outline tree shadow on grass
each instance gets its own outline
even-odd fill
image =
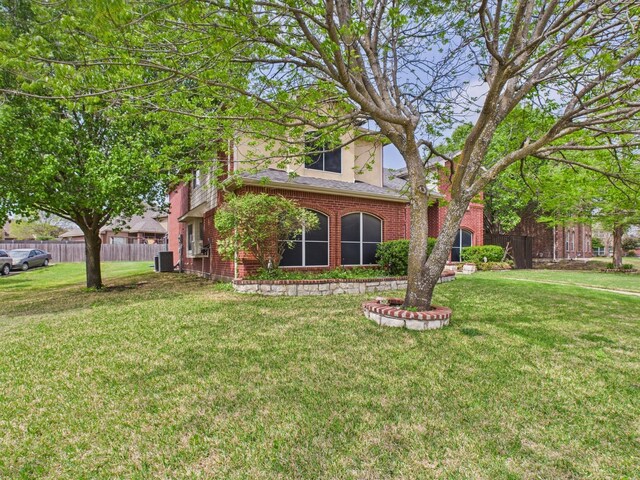
[[[27,292],[23,295],[19,294],[3,301],[3,316],[9,319],[44,314],[62,314],[77,310],[102,306],[122,306],[166,295],[174,298],[187,294],[191,288],[202,285],[207,280],[189,276],[181,276],[180,281],[176,284],[176,276],[164,274],[142,274],[108,280],[102,291],[90,290],[78,285],[61,287],[57,285]]]

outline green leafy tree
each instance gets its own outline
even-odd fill
[[[614,247],[614,263],[618,268],[622,263],[622,236],[629,226],[638,222],[640,213],[640,158],[635,147],[624,147],[625,144],[634,143],[630,135],[598,136],[579,131],[571,135],[565,140],[577,145],[583,145],[579,149],[542,155],[536,154],[505,169],[485,191],[485,227],[498,233],[508,232],[519,223],[522,213],[533,205],[537,212],[539,221],[552,225],[561,225],[575,223],[598,224],[612,232]],[[489,159],[497,159],[518,148],[518,132],[531,139],[555,120],[537,108],[519,108],[512,113],[496,132],[487,154]],[[463,126],[455,132],[444,147],[448,151],[455,151],[469,126]],[[617,123],[617,128],[621,133],[633,129],[625,121]],[[554,143],[548,149],[554,150]]]
[[[270,267],[277,268],[286,249],[293,247],[293,239],[302,234],[303,228],[309,231],[318,228],[319,220],[315,213],[299,206],[296,202],[280,196],[262,193],[230,196],[224,204],[215,214],[215,226],[221,238],[217,242],[218,250],[223,257],[233,260],[240,252],[247,252],[253,255],[265,272]]]
[[[626,251],[635,249],[639,247],[640,245],[640,238],[628,236],[628,237],[622,239],[622,246],[623,250],[627,250]]]
[[[93,89],[144,83],[147,89],[137,93],[153,99],[153,85],[159,80],[155,72],[145,68],[130,69],[124,64],[102,69],[72,68],[61,63],[34,60],[40,55],[49,59],[59,58],[72,62],[82,57],[82,48],[74,38],[75,19],[69,14],[77,6],[79,14],[85,3],[62,2],[53,12],[41,3],[24,0],[17,2],[3,2],[0,8],[0,51],[3,57],[0,85],[4,91],[0,108],[0,175],[3,180],[3,194],[0,198],[0,217],[7,214],[32,216],[39,210],[75,223],[83,232],[86,246],[86,287],[99,288],[103,286],[100,264],[100,228],[117,218],[125,219],[151,208],[162,210],[165,206],[167,189],[185,176],[200,158],[212,158],[219,147],[214,137],[203,139],[198,127],[183,116],[179,123],[171,113],[142,108],[139,101],[131,98],[124,87],[112,96],[94,95],[95,91],[88,91],[74,99],[65,99],[72,90],[88,85]],[[43,21],[43,11],[55,14]],[[179,88],[175,88],[176,96],[183,95]],[[33,48],[26,46],[34,41]]]
[[[336,0],[300,2],[277,0],[232,2],[211,0],[186,2],[61,2],[39,4],[36,14],[47,34],[54,24],[66,37],[65,41],[84,51],[81,58],[60,56],[47,36],[32,32],[2,46],[3,62],[14,72],[26,69],[25,77],[52,67],[60,74],[54,76],[36,75],[40,82],[59,84],[66,96],[81,97],[87,90],[113,96],[125,91],[144,105],[182,113],[188,118],[212,119],[222,136],[248,135],[263,141],[270,147],[263,159],[303,157],[304,133],[310,129],[322,132],[322,144],[344,141],[344,131],[368,122],[368,135],[387,140],[396,147],[407,164],[411,214],[407,306],[427,309],[469,203],[508,167],[530,158],[559,158],[562,153],[611,147],[600,140],[620,133],[618,120],[638,118],[640,10],[635,0],[564,0],[549,2],[526,0],[467,2],[401,0],[396,2]],[[423,163],[433,155],[441,155],[451,162],[448,211],[432,254],[427,258],[429,191]],[[532,136],[515,129],[512,140],[518,147],[494,159],[487,154],[495,134],[512,111],[523,105],[537,105],[554,120]],[[436,148],[436,141],[470,111],[478,114],[463,140],[460,155],[451,158]],[[123,76],[106,85],[103,78],[123,64],[131,70],[152,69],[155,75],[139,76],[137,83]],[[631,122],[626,129],[625,146],[638,146],[638,125]],[[580,144],[569,137],[581,130],[590,132],[600,143]],[[483,96],[471,95],[469,81],[481,83]],[[198,108],[193,95],[210,101],[208,108]],[[20,87],[6,89],[30,94]],[[135,90],[142,83],[143,95]]]
[[[613,262],[616,269],[622,266],[623,249],[622,242],[623,236],[629,227],[640,222],[640,159],[632,149],[590,152],[581,156],[580,161],[594,169],[583,169],[577,172],[567,165],[560,165],[543,177],[539,176],[537,180],[540,184],[540,192],[538,196],[539,208],[547,214],[540,219],[551,224],[578,222],[583,223],[597,223],[612,232],[613,242]],[[620,171],[626,172],[628,179],[617,177]]]
[[[85,235],[87,287],[102,288],[102,279],[100,265],[101,242],[99,232],[101,228],[115,218],[142,214],[146,207],[162,208],[165,198],[168,179],[175,178],[158,153],[158,144],[165,139],[160,127],[147,122],[143,117],[103,105],[69,104],[65,102],[34,100],[15,97],[0,107],[0,155],[3,160],[0,164],[0,177],[5,180],[6,192],[0,203],[5,210],[28,215],[38,210],[53,214],[76,224]]]
[[[24,240],[28,239],[40,241],[52,240],[57,238],[68,229],[63,224],[58,218],[44,215],[39,215],[38,219],[32,220],[18,219],[13,221],[11,225],[11,233],[14,238],[18,240]]]

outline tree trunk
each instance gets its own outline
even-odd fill
[[[425,272],[425,266],[427,258],[428,234],[428,198],[426,194],[419,192],[412,196],[410,207],[410,236],[408,262],[408,280],[404,303],[406,307],[428,308],[430,299],[425,288],[424,282]]]
[[[101,289],[103,285],[102,283],[100,258],[101,250],[101,242],[99,230],[88,229],[84,234],[85,240],[86,284],[87,288]]]
[[[434,290],[438,282],[443,271],[450,254],[453,243],[460,227],[461,222],[470,201],[459,200],[452,200],[449,204],[443,227],[440,231],[435,246],[424,267],[420,283],[421,289],[421,299],[424,303],[417,305],[421,308],[430,309]]]
[[[622,238],[624,231],[623,226],[614,226],[613,231],[613,262],[614,268],[622,268],[622,259],[623,253],[622,242]]]

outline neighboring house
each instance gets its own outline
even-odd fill
[[[383,168],[383,144],[361,139],[342,148],[317,155],[311,165],[291,164],[285,168],[277,168],[277,162],[258,172],[243,171],[242,167],[257,147],[240,142],[232,146],[229,153],[221,153],[216,162],[221,162],[226,173],[241,176],[241,182],[233,190],[238,194],[265,192],[295,200],[298,204],[315,212],[319,218],[320,228],[309,235],[304,232],[293,248],[286,251],[280,264],[282,268],[319,270],[345,266],[363,266],[375,264],[375,251],[379,242],[409,238],[409,214],[408,199],[402,194],[406,183],[405,171],[394,172]],[[169,250],[174,251],[174,264],[180,262],[183,270],[218,279],[241,278],[256,270],[258,263],[247,255],[240,255],[235,262],[222,259],[216,249],[217,235],[214,226],[215,211],[224,203],[224,193],[215,189],[210,179],[212,169],[206,167],[194,174],[192,182],[181,184],[170,193],[169,236]],[[465,216],[451,257],[458,261],[461,247],[483,244],[483,205],[473,202]],[[436,182],[431,185],[432,204],[429,208],[429,236],[437,236],[446,214],[447,191]]]
[[[599,238],[603,245],[604,246],[598,249],[593,249],[594,255],[601,256],[613,256],[613,231],[603,229],[600,225],[596,224],[592,231],[592,238]]]
[[[9,221],[0,228],[0,241],[9,241],[14,240],[14,238],[11,233],[11,221]]]
[[[117,221],[100,229],[100,236],[103,244],[147,244],[166,243],[167,235],[166,227],[162,225],[162,215],[152,211],[147,211],[141,216],[133,216],[129,221],[122,225]],[[73,229],[60,235],[60,239],[72,242],[84,242],[84,237],[83,232],[79,229]]]
[[[575,224],[552,227],[544,223],[538,222],[534,206],[530,205],[521,216],[521,222],[508,234],[532,237],[532,254],[533,260],[545,261],[552,260],[591,258],[593,256],[591,239],[592,235],[591,226],[583,224]]]

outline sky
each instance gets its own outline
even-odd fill
[[[394,145],[390,144],[383,148],[383,158],[384,168],[400,169],[405,167],[405,162],[397,149]],[[463,97],[476,99],[476,104],[481,103],[487,91],[488,87],[486,83],[470,82]],[[454,112],[457,118],[463,122],[474,122],[478,116],[476,109],[470,107],[469,102],[464,105],[460,105],[458,109]],[[444,133],[445,136],[450,135],[453,130]]]

